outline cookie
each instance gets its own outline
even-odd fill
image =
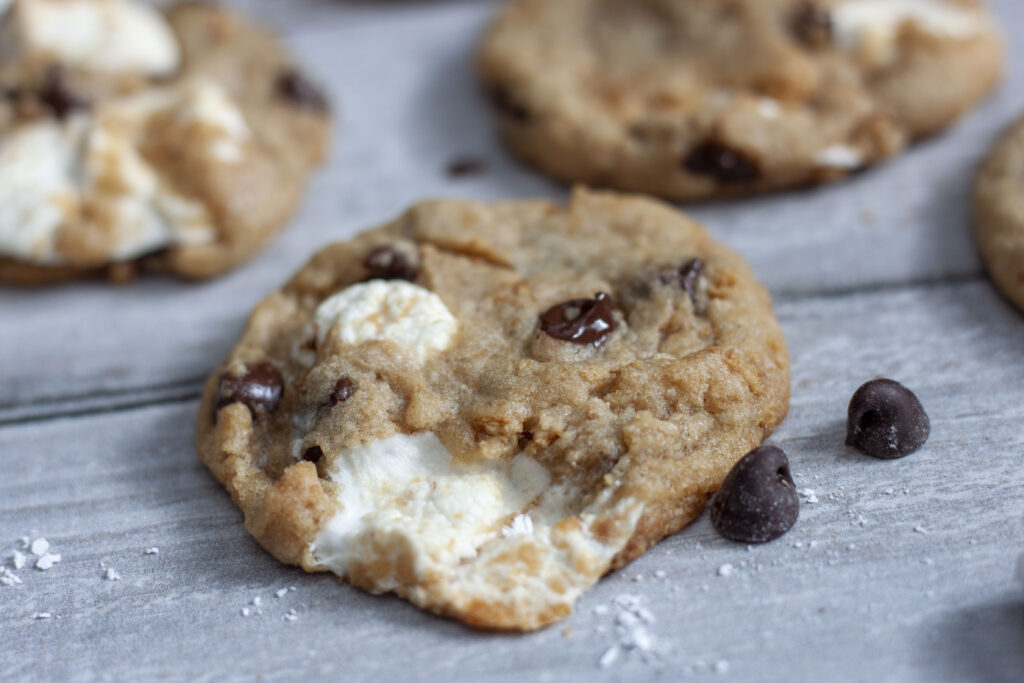
[[[914,140],[947,127],[995,86],[1002,71],[1002,45],[992,17],[978,0],[561,0],[514,0],[499,14],[482,41],[478,66],[490,96],[501,136],[520,157],[556,179],[648,193],[674,200],[693,200],[770,191],[831,181],[889,158]]]
[[[1019,308],[1024,312],[1024,118],[1014,125],[995,143],[977,176],[974,189],[974,222],[976,238],[988,271],[998,288]]]
[[[161,270],[186,278],[213,277],[252,257],[290,217],[301,198],[307,178],[326,153],[329,109],[323,95],[304,77],[276,39],[228,11],[199,3],[183,3],[162,11],[135,0],[13,0],[0,24],[0,282],[39,284],[99,274],[128,279],[141,268]]]
[[[288,284],[257,306],[238,345],[206,385],[198,417],[198,456],[233,495],[253,536],[278,559],[314,571],[331,571],[371,593],[395,592],[423,608],[483,628],[529,630],[567,616],[575,599],[609,570],[621,567],[692,520],[735,462],[763,440],[785,416],[789,394],[787,352],[767,294],[738,256],[714,242],[699,225],[654,200],[577,190],[566,209],[539,200],[489,204],[442,200],[418,204],[393,223],[320,251]]]

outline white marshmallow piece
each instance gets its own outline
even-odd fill
[[[892,58],[893,48],[902,26],[908,22],[915,24],[917,28],[932,35],[957,39],[966,39],[977,35],[987,28],[982,14],[945,0],[847,0],[833,7],[831,13],[833,35],[837,44],[846,49],[859,51],[867,58],[876,63],[883,63]]]
[[[2,51],[8,59],[12,53],[49,56],[69,65],[101,73],[120,75],[162,76],[176,72],[181,60],[180,49],[176,38],[159,10],[147,4],[133,0],[14,0],[6,17]]]
[[[848,170],[855,170],[861,167],[864,163],[863,157],[857,149],[843,144],[835,144],[820,150],[813,160],[818,167],[827,168],[832,168]]]
[[[336,334],[345,345],[357,345],[370,341],[391,341],[407,350],[411,355],[421,362],[433,353],[443,351],[449,347],[457,331],[458,323],[440,298],[429,290],[403,280],[373,280],[353,285],[326,299],[317,309],[315,315],[320,343],[331,334]]]
[[[0,253],[36,263],[51,264],[63,262],[57,250],[57,234],[67,219],[75,215],[83,203],[94,200],[104,202],[104,230],[113,236],[110,260],[131,259],[167,246],[198,245],[214,241],[217,232],[206,206],[196,199],[182,196],[161,179],[158,172],[138,151],[139,139],[152,117],[169,114],[175,124],[187,127],[189,143],[208,145],[208,152],[216,163],[234,164],[241,160],[251,133],[240,110],[220,85],[208,79],[191,79],[177,87],[152,89],[104,103],[91,114],[79,113],[62,122],[53,120],[38,121],[15,130],[0,141]]]

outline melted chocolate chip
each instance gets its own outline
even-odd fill
[[[897,459],[913,453],[925,443],[930,433],[930,421],[917,397],[908,389],[898,382],[888,379],[876,379],[866,383],[857,390],[849,403],[846,444],[854,447],[866,454],[880,459]]]
[[[305,461],[313,463],[317,463],[322,458],[324,454],[320,446],[311,446],[303,452],[302,459]]]
[[[827,10],[812,2],[804,2],[795,9],[791,21],[791,30],[796,39],[806,46],[814,48],[821,48],[831,44],[833,27],[831,16]]]
[[[417,275],[417,269],[408,259],[405,254],[392,247],[382,246],[374,249],[366,257],[363,265],[371,272],[367,280],[377,279],[414,281]]]
[[[451,178],[456,179],[478,175],[484,172],[486,168],[484,161],[478,158],[468,157],[461,157],[453,159],[449,162],[446,169],[447,175]]]
[[[521,124],[527,123],[531,117],[530,112],[523,106],[518,103],[511,97],[507,91],[499,87],[494,87],[489,90],[489,98],[493,107],[498,113],[507,118]]]
[[[710,141],[702,143],[692,150],[684,160],[683,165],[685,169],[693,174],[711,176],[718,182],[722,184],[743,184],[753,182],[759,178],[760,172],[756,162],[743,154],[719,143]]]
[[[47,69],[43,83],[38,95],[39,101],[51,110],[56,118],[63,120],[73,111],[87,109],[89,105],[87,101],[75,94],[69,86],[64,69],[58,65],[53,65]]]
[[[216,406],[216,411],[232,403],[240,402],[246,405],[255,417],[262,412],[270,414],[276,409],[284,390],[284,379],[280,372],[271,363],[264,361],[247,369],[243,375],[236,377],[226,374],[221,376],[219,386],[219,394]]]
[[[703,272],[705,263],[700,259],[694,257],[677,267],[663,269],[659,274],[660,281],[664,284],[672,284],[677,286],[688,294],[692,302],[697,305],[698,281]]]
[[[730,540],[746,543],[761,543],[777,539],[788,531],[798,519],[799,502],[786,456],[778,447],[762,446],[745,455],[731,470],[712,499],[709,507],[711,522],[719,533]]]
[[[330,404],[333,406],[347,401],[353,394],[355,389],[355,385],[347,375],[343,375],[337,381],[330,395]]]
[[[592,299],[580,299],[568,301],[550,308],[540,316],[540,327],[543,332],[556,339],[582,345],[592,344],[596,347],[600,347],[617,327],[614,315],[615,305],[611,296],[605,293],[599,293]]]
[[[275,83],[275,92],[286,101],[300,109],[306,109],[317,112],[326,112],[328,108],[328,103],[326,98],[319,88],[314,85],[304,76],[296,70],[288,70],[279,74]]]

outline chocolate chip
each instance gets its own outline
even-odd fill
[[[303,452],[302,459],[305,461],[313,463],[317,463],[322,458],[324,454],[320,446],[311,446]]]
[[[330,402],[332,406],[345,402],[353,395],[355,389],[355,385],[347,375],[342,375],[337,381],[330,395]]]
[[[452,160],[448,163],[446,170],[448,177],[455,179],[462,178],[482,174],[486,168],[485,163],[481,159],[469,157],[460,157]]]
[[[821,48],[831,44],[833,27],[831,16],[827,10],[812,2],[804,2],[798,6],[791,16],[791,29],[795,37],[806,46],[814,48]]]
[[[663,269],[659,274],[660,281],[664,284],[671,284],[677,286],[688,294],[692,302],[697,305],[698,281],[703,272],[705,264],[701,259],[693,258],[679,266]]]
[[[782,450],[773,446],[761,446],[741,458],[727,475],[720,488],[713,497],[709,506],[711,522],[719,533],[730,540],[746,543],[761,543],[777,539],[788,531],[798,519],[799,502],[786,456]]]
[[[284,390],[284,379],[280,372],[271,363],[264,361],[247,369],[243,375],[236,377],[226,374],[221,376],[219,386],[219,394],[216,406],[216,411],[232,403],[240,402],[246,405],[254,416],[258,416],[262,411],[270,415],[276,409]]]
[[[758,179],[760,172],[756,162],[743,154],[719,143],[710,141],[702,143],[696,147],[688,154],[683,163],[684,168],[694,174],[711,176],[718,182],[722,184],[742,184],[749,183]]]
[[[38,95],[39,101],[51,110],[57,119],[64,120],[72,111],[88,109],[88,102],[74,93],[69,86],[64,69],[58,65],[52,65],[47,69],[44,80]]]
[[[866,383],[857,390],[850,401],[848,411],[846,444],[854,447],[866,454],[880,459],[894,459],[906,456],[920,448],[926,441],[930,432],[930,421],[917,397],[900,383],[890,379],[876,379]]]
[[[596,347],[600,347],[617,327],[614,315],[615,305],[611,296],[605,293],[599,293],[592,299],[578,299],[565,302],[552,307],[540,316],[540,327],[543,332],[554,338],[582,345],[592,344]]]
[[[298,71],[291,69],[279,74],[275,83],[275,92],[285,100],[297,108],[306,109],[317,112],[326,112],[328,108],[328,101],[320,89],[314,85]]]
[[[518,123],[523,124],[527,123],[531,117],[530,112],[523,106],[515,101],[504,88],[494,87],[489,90],[489,98],[493,107],[498,113],[507,118]]]
[[[392,247],[382,246],[371,251],[364,260],[364,266],[370,271],[370,275],[367,279],[401,280],[414,281],[417,275],[417,269],[403,253]]]

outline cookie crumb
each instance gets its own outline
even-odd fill
[[[31,542],[29,547],[32,554],[38,557],[47,554],[50,547],[50,544],[46,538],[40,537]]]
[[[155,555],[159,554],[160,551],[158,547],[152,547],[145,549],[143,554],[146,555]]]
[[[33,614],[32,618],[36,620],[44,620],[51,619],[53,615],[48,612],[40,612]]]
[[[293,622],[297,620],[298,616],[294,609],[290,609],[283,617],[284,621]]]
[[[913,528],[913,532],[918,533],[923,535],[927,535],[928,531],[922,526],[918,525]]]
[[[654,576],[659,579],[663,579],[666,578],[667,574],[664,570],[657,570],[654,572]]]
[[[282,588],[278,590],[274,594],[276,598],[281,598],[289,592],[289,588]]]
[[[121,581],[121,576],[118,571],[111,567],[107,567],[104,574],[104,580],[109,581]]]
[[[262,605],[262,599],[260,596],[256,596],[252,599],[251,604],[254,606],[258,607]]]
[[[248,617],[250,614],[250,609],[247,607],[243,607],[240,611],[242,617]]]
[[[729,577],[735,573],[735,567],[730,563],[725,563],[719,567],[717,572],[718,576],[723,577]]]

